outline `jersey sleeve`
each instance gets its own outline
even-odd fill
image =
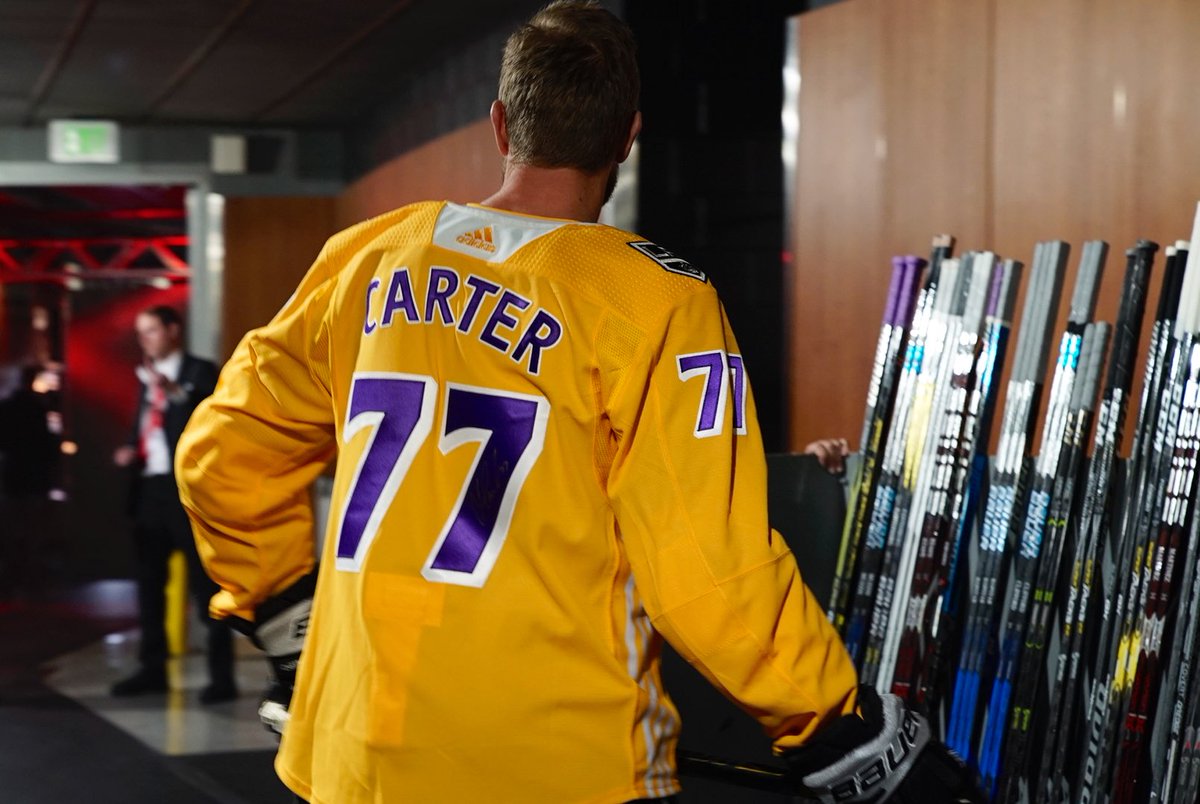
[[[857,677],[842,643],[801,578],[795,561],[783,538],[767,523],[766,464],[751,391],[736,343],[715,292],[706,287],[676,307],[659,334],[651,337],[613,389],[609,414],[619,441],[609,476],[609,491],[619,532],[647,611],[659,633],[715,686],[760,721],[780,751],[799,745],[822,723],[854,710]]]
[[[329,336],[326,317],[336,281],[320,258],[272,322],[246,334],[221,372],[215,393],[198,406],[176,448],[176,474],[182,502],[192,522],[198,552],[210,576],[221,588],[209,605],[214,617],[236,616],[252,621],[255,606],[309,572],[314,564],[313,511],[309,488],[334,454],[335,434],[329,377]]]

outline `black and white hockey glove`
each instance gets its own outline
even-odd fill
[[[255,609],[255,623],[239,622],[233,626],[246,633],[257,647],[264,651],[271,667],[272,679],[259,708],[259,718],[268,730],[281,735],[289,717],[288,711],[295,683],[297,667],[306,636],[317,572],[314,570],[277,595],[265,601]]]
[[[784,755],[790,770],[805,794],[824,802],[872,802],[892,801],[907,804],[981,804],[986,801],[971,771],[944,745],[931,739],[929,727],[923,717],[907,708],[901,699],[893,695],[880,696],[867,684],[859,687],[859,708],[862,715],[845,715],[818,733],[805,745]]]

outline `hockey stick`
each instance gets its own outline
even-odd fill
[[[996,596],[1003,586],[1003,555],[1020,490],[1048,354],[1049,338],[1058,304],[1069,246],[1062,242],[1046,242],[1036,246],[1020,327],[1012,376],[1009,383],[994,471],[994,479],[980,526],[979,566],[972,584],[971,604],[956,676],[947,740],[949,747],[974,764],[976,758],[976,727],[980,689],[988,684],[988,644],[995,626]]]
[[[891,691],[891,666],[883,667],[885,645],[889,639],[889,625],[898,605],[897,593],[902,567],[911,567],[911,557],[917,540],[908,525],[911,510],[920,508],[928,491],[928,480],[921,473],[921,462],[927,457],[926,440],[933,419],[935,428],[941,412],[939,390],[945,386],[948,373],[947,344],[954,343],[961,328],[968,286],[969,266],[963,267],[974,255],[966,255],[961,261],[950,259],[943,264],[943,288],[937,298],[927,337],[925,355],[916,391],[908,431],[905,436],[902,475],[896,491],[895,501],[887,527],[887,537],[863,663],[862,680],[875,685],[880,692]]]
[[[924,287],[918,297],[897,390],[878,482],[874,490],[865,538],[862,547],[852,601],[843,635],[848,653],[861,671],[862,659],[880,568],[887,539],[890,520],[903,463],[904,434],[911,411],[913,395],[923,360],[926,335],[941,277],[942,260],[935,244],[934,256]]]
[[[934,588],[934,598],[926,608],[924,632],[929,635],[924,655],[917,654],[917,701],[924,706],[932,720],[937,721],[943,696],[949,690],[950,678],[943,666],[958,653],[962,622],[959,616],[962,579],[959,574],[962,545],[971,529],[974,515],[978,507],[988,462],[985,451],[991,437],[991,426],[1008,344],[1008,335],[1021,274],[1022,264],[1006,258],[997,268],[996,299],[979,356],[965,430],[971,437],[961,450],[958,476],[953,481],[955,496],[951,503],[947,532],[948,540],[943,542],[941,564],[944,569]]]
[[[1094,569],[1100,591],[1101,617],[1094,630],[1097,638],[1089,651],[1093,658],[1082,667],[1081,691],[1085,705],[1085,741],[1080,776],[1077,781],[1080,800],[1087,803],[1107,788],[1107,770],[1111,749],[1108,723],[1110,710],[1115,702],[1113,683],[1121,648],[1122,632],[1130,628],[1130,614],[1137,598],[1145,545],[1137,540],[1135,517],[1144,492],[1143,483],[1151,457],[1158,416],[1159,397],[1170,349],[1187,252],[1176,248],[1176,255],[1168,253],[1155,321],[1148,350],[1132,450],[1121,500],[1109,503],[1114,508],[1110,524],[1102,525],[1102,541]],[[1123,501],[1123,513],[1114,509]]]
[[[972,262],[969,295],[964,309],[962,328],[955,350],[950,356],[950,384],[941,415],[939,431],[930,433],[934,455],[928,482],[929,490],[924,508],[913,524],[919,527],[919,540],[911,569],[903,568],[897,586],[909,596],[903,612],[903,629],[893,629],[891,636],[900,635],[886,643],[882,666],[894,665],[892,692],[906,698],[917,689],[917,666],[924,655],[926,640],[923,631],[929,624],[927,609],[937,583],[945,569],[943,552],[951,525],[958,522],[960,514],[954,507],[961,504],[977,432],[978,406],[972,407],[977,383],[976,364],[980,349],[982,324],[985,315],[994,316],[1004,270],[991,253],[977,254]],[[911,579],[904,585],[906,573]]]
[[[678,750],[676,756],[679,774],[694,776],[746,788],[761,790],[782,795],[794,796],[798,795],[796,786],[781,769],[761,764],[742,762],[718,758],[686,750]]]
[[[1103,259],[1096,259],[1097,249],[1085,249],[1072,299],[1067,329],[1063,336],[1045,418],[1035,476],[1021,530],[1019,548],[1013,562],[1013,582],[1001,644],[1000,662],[989,700],[987,725],[980,751],[980,770],[986,788],[994,791],[999,780],[1003,746],[1008,720],[1012,687],[1020,658],[1026,618],[1058,465],[1084,329],[1093,314]]]
[[[1108,324],[1098,323],[1086,327],[1081,350],[1079,373],[1073,386],[1069,416],[1055,478],[1037,570],[1037,578],[1025,627],[1026,634],[1014,683],[1011,716],[1002,766],[1006,802],[1017,802],[1022,793],[1028,795],[1026,770],[1031,734],[1041,728],[1044,719],[1034,719],[1034,703],[1038,692],[1055,599],[1055,587],[1059,579],[1061,557],[1068,532],[1076,485],[1086,451],[1086,442],[1108,339]]]
[[[1092,582],[1097,551],[1108,525],[1108,501],[1116,456],[1124,428],[1133,369],[1144,313],[1147,288],[1157,244],[1140,240],[1127,254],[1127,265],[1106,382],[1104,400],[1100,408],[1091,463],[1079,519],[1078,538],[1070,576],[1068,595],[1061,619],[1061,648],[1054,675],[1050,680],[1047,738],[1035,789],[1052,800],[1071,798],[1071,781],[1067,776],[1065,764],[1078,690],[1079,669],[1091,603]]]
[[[890,423],[897,379],[902,366],[900,361],[913,315],[914,291],[925,263],[919,257],[894,257],[892,277],[869,390],[860,445],[862,459],[852,485],[853,490],[846,516],[830,599],[829,618],[840,632],[844,626],[852,581],[864,532],[868,523],[873,492],[879,477],[879,458]],[[940,238],[951,239],[942,235],[935,243],[935,249],[949,247],[939,245]]]
[[[1157,523],[1157,536],[1151,577],[1146,589],[1143,625],[1136,666],[1124,727],[1115,783],[1114,802],[1132,801],[1136,792],[1144,791],[1148,782],[1142,764],[1147,726],[1151,726],[1157,699],[1161,653],[1164,643],[1169,644],[1169,622],[1167,618],[1173,594],[1175,564],[1183,541],[1197,461],[1197,440],[1200,435],[1200,334],[1200,253],[1192,248],[1185,273],[1175,331],[1176,344],[1171,371],[1163,396],[1170,404],[1165,431],[1171,436],[1163,451],[1169,455],[1169,463],[1164,464],[1166,478]],[[1198,204],[1192,245],[1200,238],[1200,208]],[[1194,552],[1197,545],[1187,545],[1185,556]]]

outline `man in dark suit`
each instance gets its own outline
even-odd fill
[[[35,390],[35,382],[42,370],[41,365],[31,364],[21,368],[19,385],[14,393],[0,401],[0,520],[4,525],[0,529],[0,599],[41,588],[50,578],[46,577],[51,563],[47,554],[46,536],[51,529],[52,505],[49,495],[55,481],[60,439],[49,429],[45,396]]]
[[[126,696],[167,691],[166,671],[165,598],[170,553],[177,549],[184,551],[188,567],[188,585],[200,618],[207,628],[209,683],[201,693],[201,703],[216,703],[237,697],[233,673],[232,640],[229,626],[208,616],[208,602],[217,589],[200,564],[189,522],[179,500],[173,468],[176,443],[196,406],[214,390],[219,369],[213,363],[186,353],[181,349],[182,321],[173,307],[157,306],[140,313],[135,325],[144,360],[136,370],[140,384],[137,414],[128,443],[114,451],[114,464],[134,470],[130,509],[133,515],[141,632],[140,670],[112,687],[113,696]]]

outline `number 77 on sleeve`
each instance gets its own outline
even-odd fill
[[[680,355],[676,357],[679,379],[686,382],[698,377],[704,378],[703,392],[700,399],[693,434],[697,439],[719,436],[723,433],[725,411],[731,389],[733,398],[733,416],[736,433],[741,436],[747,432],[745,415],[746,379],[743,360],[740,355],[730,354],[721,349]]]

